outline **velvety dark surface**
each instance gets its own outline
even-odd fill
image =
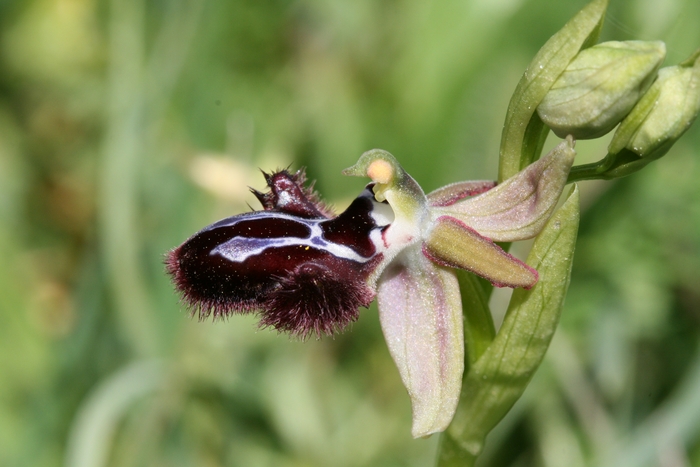
[[[323,217],[310,190],[303,186],[303,173],[291,174],[285,170],[271,174],[264,174],[270,190],[267,194],[255,192],[264,207],[263,211],[245,213],[219,221],[203,229],[168,254],[166,265],[176,287],[187,303],[203,317],[213,313],[215,317],[238,312],[259,311],[262,315],[261,325],[303,335],[310,333],[332,333],[356,318],[358,306],[368,306],[374,295],[364,282],[381,258],[370,237],[372,232],[381,229],[372,218],[373,196],[370,188],[365,189],[341,215],[330,219]],[[336,254],[332,249],[334,244],[348,247],[350,251],[342,250],[347,256]]]

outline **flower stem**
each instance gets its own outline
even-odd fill
[[[605,175],[606,172],[611,169],[615,161],[614,156],[608,153],[606,157],[597,162],[572,167],[567,180],[567,184],[584,180],[607,179]]]
[[[459,446],[454,439],[448,432],[442,433],[440,438],[437,463],[437,467],[469,467],[474,466],[477,459],[477,457]]]

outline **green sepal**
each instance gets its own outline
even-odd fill
[[[540,281],[531,290],[515,290],[504,322],[491,345],[465,375],[458,408],[451,424],[443,436],[441,453],[438,462],[439,467],[472,465],[482,450],[487,435],[505,415],[522,394],[543,359],[559,320],[569,281],[579,222],[579,191],[575,186],[565,202],[556,212],[536,239],[526,262],[540,272]]]
[[[507,179],[537,159],[548,130],[536,114],[536,109],[556,80],[581,49],[593,45],[597,40],[608,4],[608,0],[594,0],[585,7],[560,30],[550,38],[533,59],[518,84],[509,104],[501,140],[499,170],[499,182]]]

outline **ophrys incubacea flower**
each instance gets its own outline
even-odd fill
[[[506,252],[493,242],[510,242],[535,237],[554,210],[574,158],[573,141],[570,137],[541,159],[499,185],[492,182],[461,182],[449,185],[426,195],[416,181],[406,173],[391,154],[381,150],[368,151],[345,174],[367,176],[373,180],[343,213],[333,217],[304,184],[304,174],[282,171],[266,176],[270,193],[255,193],[264,210],[240,214],[208,226],[167,255],[167,269],[186,302],[203,317],[255,312],[261,316],[261,324],[304,337],[338,331],[359,317],[358,307],[367,306],[377,297],[382,328],[391,354],[410,396],[413,410],[413,436],[418,437],[444,430],[452,419],[458,399],[464,367],[464,350],[461,297],[454,268],[466,269],[487,279],[497,286],[530,288],[538,281],[538,272]]]

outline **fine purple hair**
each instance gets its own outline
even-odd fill
[[[291,175],[286,169],[268,174],[263,172],[269,189],[265,194],[252,189],[264,210],[239,214],[208,226],[168,253],[165,260],[166,269],[180,295],[192,314],[204,319],[211,315],[216,319],[242,313],[258,313],[261,325],[304,338],[312,334],[318,336],[339,332],[359,317],[359,306],[368,307],[376,294],[367,284],[367,278],[381,261],[382,254],[378,253],[369,236],[374,231],[379,229],[371,215],[375,201],[370,190],[365,190],[340,216],[333,216],[310,187],[305,186],[306,177],[302,169]]]

